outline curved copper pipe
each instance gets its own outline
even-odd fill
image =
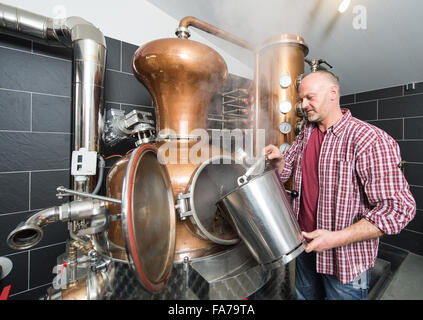
[[[254,79],[255,95],[255,124],[259,123],[258,122],[259,112],[259,85],[258,80],[259,76],[258,72],[258,50],[255,45],[223,30],[218,28],[192,16],[186,16],[181,20],[177,29],[176,34],[179,38],[189,38],[190,34],[187,28],[191,26],[211,34],[228,41],[239,46],[247,49],[255,53],[255,75]],[[254,147],[256,154],[260,154],[261,150],[258,150],[258,141],[257,125],[254,125],[253,128],[254,133],[255,147]]]
[[[226,40],[237,45],[245,48],[254,52],[256,51],[256,47],[252,44],[238,37],[207,23],[192,16],[188,16],[183,18],[180,22],[177,31],[178,38],[179,37],[189,38],[189,35],[182,31],[187,31],[188,27],[191,26]]]

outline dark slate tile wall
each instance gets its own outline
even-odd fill
[[[65,48],[56,48],[0,34],[0,213],[0,256],[5,256],[12,260],[14,267],[11,273],[0,281],[0,290],[11,283],[10,299],[37,299],[44,294],[55,276],[52,272],[58,256],[65,252],[68,236],[67,223],[52,224],[44,228],[44,238],[38,245],[28,250],[18,251],[8,247],[6,241],[8,234],[20,223],[41,209],[60,204],[67,200],[58,200],[55,195],[57,186],[71,187],[70,166],[72,143],[72,110],[71,106],[72,74],[72,51]],[[134,78],[131,68],[131,60],[137,46],[106,37],[108,47],[105,89],[105,107],[130,111],[134,109],[150,111],[154,114],[151,97],[145,88]],[[112,158],[107,161],[108,170],[118,158]],[[128,145],[118,152],[122,154],[130,149]]]
[[[386,244],[410,251],[423,256],[423,82],[413,84],[405,84],[402,86],[398,86],[348,95],[341,97],[341,106],[350,109],[353,116],[370,123],[384,130],[394,138],[400,146],[402,157],[406,162],[403,170],[417,204],[417,211],[416,216],[399,235],[386,235],[381,238],[382,244]]]

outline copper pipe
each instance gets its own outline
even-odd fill
[[[256,46],[227,32],[222,30],[203,21],[191,16],[186,16],[180,22],[176,34],[180,38],[188,39],[190,35],[188,27],[191,26],[226,40],[237,45],[247,49],[255,53],[255,74],[254,79],[255,95],[254,118],[254,129],[253,127],[254,135],[254,152],[256,155],[261,154],[258,130],[258,125],[260,118],[260,101],[259,78],[260,78],[259,71],[259,65],[260,57]]]
[[[176,34],[179,38],[185,38],[187,39],[190,35],[188,29],[189,26],[191,26],[216,36],[223,39],[254,52],[256,51],[256,47],[252,44],[238,37],[220,29],[203,21],[191,16],[187,16],[182,19],[179,24]]]
[[[260,114],[260,87],[259,80],[260,76],[259,71],[259,66],[260,56],[258,52],[256,52],[255,57],[254,83],[254,117],[253,126],[254,148],[254,154],[257,155],[261,155],[261,150],[259,150],[260,146],[259,144],[258,127],[261,115]]]

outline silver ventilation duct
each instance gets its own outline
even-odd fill
[[[94,188],[97,156],[100,152],[100,139],[103,133],[103,120],[105,65],[107,49],[105,39],[101,31],[88,21],[78,17],[71,17],[63,19],[50,18],[11,6],[0,3],[0,33],[8,34],[17,37],[31,40],[53,46],[73,48],[72,96],[73,114],[73,152],[82,152],[94,159],[93,170],[74,173],[74,160],[72,167],[72,173],[74,180],[74,189],[83,192],[91,192]],[[104,241],[104,233],[93,235],[93,240],[96,248],[101,248]],[[75,237],[73,232],[77,232],[76,225],[70,226],[71,237]],[[36,234],[43,236],[41,231],[36,228]],[[34,242],[30,239],[26,239],[31,247]],[[21,248],[25,247],[24,240],[20,244]],[[75,197],[76,200],[81,200],[81,197]],[[72,156],[77,159],[77,154]]]
[[[88,151],[100,152],[100,138],[102,134],[102,124],[105,65],[107,49],[105,39],[101,31],[89,22],[79,17],[71,17],[63,19],[55,19],[33,13],[14,7],[0,3],[0,33],[3,33],[55,46],[69,47],[73,49],[72,101],[74,113],[74,151],[84,148]],[[75,184],[75,188],[81,191],[88,192],[93,188],[91,176],[79,176]]]

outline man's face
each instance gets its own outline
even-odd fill
[[[330,85],[321,75],[317,74],[310,74],[302,80],[301,84],[299,88],[299,97],[302,102],[302,110],[306,113],[307,119],[311,122],[320,122],[324,120],[327,116],[330,110],[331,105],[330,102]]]

